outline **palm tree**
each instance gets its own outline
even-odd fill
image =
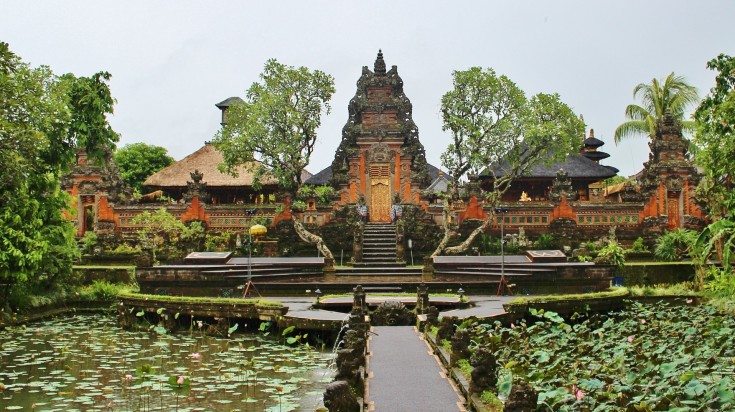
[[[642,99],[642,105],[633,104],[626,106],[625,115],[629,120],[617,127],[614,134],[614,140],[617,144],[624,138],[639,134],[648,135],[652,140],[656,135],[656,126],[658,121],[663,118],[666,113],[670,113],[673,119],[681,122],[683,132],[690,134],[695,130],[695,122],[690,120],[684,120],[684,113],[688,106],[695,103],[699,100],[696,88],[688,84],[683,76],[676,76],[673,72],[661,81],[654,78],[650,84],[640,83],[634,88],[633,93],[634,99],[640,92]]]

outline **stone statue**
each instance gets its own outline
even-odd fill
[[[362,408],[358,402],[348,383],[344,381],[337,380],[329,384],[327,387],[323,397],[324,404],[329,412],[360,412]]]
[[[503,410],[506,412],[522,412],[533,411],[537,409],[538,394],[536,392],[528,383],[520,382],[512,386],[508,399]]]
[[[470,393],[481,393],[486,390],[494,389],[497,385],[497,361],[492,351],[482,345],[475,350],[470,359],[470,364],[473,368],[471,374]]]

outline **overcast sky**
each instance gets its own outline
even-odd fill
[[[614,128],[624,120],[624,107],[633,102],[632,91],[636,84],[665,76],[672,72],[682,75],[705,95],[713,85],[714,73],[706,69],[706,62],[720,53],[735,54],[735,2],[731,0],[593,1],[360,1],[213,1],[59,1],[1,0],[0,5],[0,41],[9,42],[11,50],[33,65],[47,64],[58,74],[67,72],[87,76],[104,69],[112,74],[111,89],[118,102],[111,123],[122,136],[120,145],[141,142],[163,146],[178,160],[202,146],[218,130],[220,114],[214,104],[231,96],[241,96],[260,73],[266,60],[273,57],[285,64],[323,70],[335,77],[337,91],[332,100],[332,113],[324,118],[310,169],[313,174],[330,164],[341,137],[341,130],[348,117],[347,108],[363,65],[372,68],[378,49],[383,50],[387,66],[397,65],[430,163],[440,166],[439,156],[448,144],[448,135],[441,130],[440,98],[451,86],[451,72],[474,66],[490,67],[512,79],[528,96],[540,92],[557,92],[606,144],[602,149],[612,155],[602,163],[617,167],[624,176],[638,172],[649,155],[645,139],[631,139],[616,146],[612,140]]]

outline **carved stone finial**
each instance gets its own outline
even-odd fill
[[[382,50],[379,50],[374,66],[374,73],[377,75],[385,75],[386,73],[386,66],[385,62],[383,58]]]
[[[594,138],[594,129],[590,129],[589,137],[592,138]]]

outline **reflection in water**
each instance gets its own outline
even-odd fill
[[[36,410],[55,411],[89,410],[130,411],[174,410],[187,411],[312,411],[320,406],[324,388],[331,379],[332,371],[327,368],[331,355],[303,347],[291,347],[278,344],[273,338],[249,334],[234,335],[231,340],[204,336],[195,326],[193,331],[157,337],[144,332],[127,332],[117,327],[114,318],[108,315],[77,315],[33,324],[0,332],[0,411],[30,410],[35,403]]]

